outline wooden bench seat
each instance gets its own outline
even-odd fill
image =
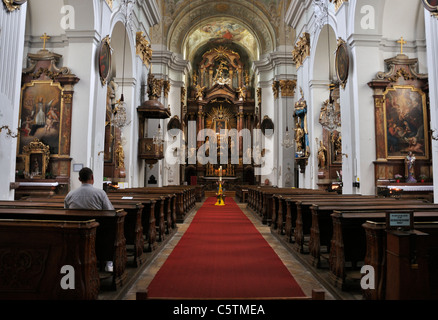
[[[317,267],[320,267],[321,259],[321,247],[326,245],[328,253],[330,250],[331,240],[333,233],[333,228],[331,214],[335,211],[351,211],[363,212],[384,211],[400,209],[404,210],[423,211],[438,211],[438,205],[413,200],[401,201],[400,200],[388,202],[380,199],[380,202],[370,202],[370,201],[359,203],[350,204],[346,203],[320,203],[311,205],[310,210],[311,210],[312,222],[310,231],[309,248],[309,252],[312,258],[312,264]]]
[[[98,296],[100,284],[95,251],[96,232],[99,225],[95,220],[77,221],[66,221],[15,219],[0,219],[0,300],[95,300]],[[65,289],[60,286],[64,276],[71,276],[74,270],[75,289]],[[64,266],[72,266],[73,270],[66,271],[60,272]]]
[[[387,261],[387,241],[386,222],[374,220],[367,220],[362,226],[365,232],[366,244],[366,252],[363,264],[370,265],[374,268],[375,276],[375,290],[362,290],[365,299],[370,300],[385,300],[386,296],[387,276],[388,272]],[[438,268],[436,267],[438,264],[438,221],[434,218],[430,221],[414,221],[414,229],[431,235],[430,241],[427,248],[422,248],[426,250],[429,260],[427,264],[433,268],[428,269],[429,287],[428,291],[426,287],[415,291],[419,294],[424,293],[423,299],[438,299]],[[388,270],[394,272],[397,270]],[[389,281],[393,281],[392,277]]]
[[[327,194],[304,194],[300,195],[280,194],[273,194],[273,200],[275,204],[273,209],[271,229],[276,231],[279,235],[286,235],[288,242],[292,242],[293,230],[295,227],[296,218],[297,218],[295,202],[303,200],[314,200],[325,199],[329,200],[336,199],[375,199],[375,196],[349,195],[344,195],[325,193]]]
[[[144,244],[142,220],[142,213],[144,209],[144,205],[142,203],[133,201],[131,202],[123,202],[111,201],[116,211],[117,210],[123,210],[127,213],[124,220],[124,233],[127,245],[133,245],[133,266],[137,267],[143,264],[145,258],[143,253],[144,249]],[[64,202],[62,198],[31,198],[33,199],[8,201],[0,201],[0,207],[6,206],[7,207],[14,207],[31,208],[29,207],[40,208],[46,207],[55,208],[64,208]]]
[[[331,215],[333,222],[333,234],[331,242],[329,257],[329,266],[331,273],[333,284],[345,290],[352,288],[358,288],[359,282],[347,281],[347,270],[346,264],[352,265],[348,270],[357,271],[359,263],[369,264],[366,258],[367,244],[367,236],[363,225],[369,221],[380,222],[385,226],[386,212],[381,211],[365,212],[358,211],[354,212],[340,210],[342,211],[336,211]],[[424,212],[418,211],[414,211],[415,228],[430,221],[438,221],[438,212],[428,211]],[[381,280],[376,277],[376,283]],[[404,209],[399,212],[406,212]],[[376,266],[377,269],[382,266]]]
[[[169,234],[172,223],[171,200],[167,195],[135,193],[129,192],[131,193],[110,194],[109,197],[110,201],[121,201],[132,200],[142,202],[146,202],[145,204],[150,201],[154,201],[154,206],[148,206],[149,210],[145,214],[143,221],[143,226],[147,231],[147,237],[151,243],[155,243],[154,248],[156,245],[156,241],[161,242],[165,240],[167,234]],[[152,229],[156,229],[154,233]],[[155,216],[152,219],[151,215]]]
[[[21,219],[44,220],[63,220],[73,221],[96,220],[99,224],[96,233],[96,257],[103,269],[106,261],[113,261],[112,288],[116,290],[125,284],[126,280],[126,265],[127,261],[126,242],[124,234],[124,220],[127,213],[123,210],[92,210],[70,209],[52,208],[48,207],[38,208],[6,207],[0,207],[0,218],[5,219]]]
[[[311,236],[313,223],[313,219],[311,207],[318,204],[334,205],[339,204],[340,206],[349,205],[358,205],[362,204],[366,206],[372,205],[378,202],[381,203],[394,203],[401,204],[406,202],[392,198],[371,198],[373,199],[358,197],[347,197],[343,195],[332,199],[312,199],[295,201],[291,209],[295,210],[291,214],[296,214],[295,227],[293,231],[294,239],[294,248],[299,252],[304,253],[305,236]],[[331,220],[329,216],[327,220],[331,229]],[[416,200],[407,200],[407,203],[411,203]],[[423,203],[420,199],[417,203]]]

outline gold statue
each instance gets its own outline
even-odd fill
[[[301,126],[300,122],[297,122],[295,130],[295,139],[297,150],[297,152],[299,152],[303,150],[303,147],[304,131],[301,127]]]
[[[118,142],[118,146],[115,151],[116,153],[118,164],[117,162],[117,167],[120,168],[124,168],[124,159],[125,157],[123,148],[120,142]]]
[[[318,167],[322,169],[323,169],[326,167],[327,155],[327,150],[325,146],[323,145],[323,141],[320,141],[320,147],[318,151]]]

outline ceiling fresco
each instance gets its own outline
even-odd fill
[[[280,45],[294,42],[295,33],[293,29],[285,26],[284,19],[285,12],[291,0],[226,0],[222,1],[212,0],[161,0],[162,23],[151,28],[151,37],[152,43],[164,43],[173,52],[182,54],[186,58],[211,39],[220,40],[230,40],[241,45],[248,50],[252,56],[272,52]]]

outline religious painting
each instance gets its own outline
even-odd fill
[[[412,86],[396,86],[386,90],[384,94],[385,98],[384,110],[384,114],[386,141],[386,154],[388,159],[403,159],[409,151],[413,152],[417,159],[428,159],[428,150],[429,146],[428,139],[428,122],[426,104],[426,96],[424,92]]]
[[[338,46],[336,51],[335,62],[336,73],[342,87],[345,88],[346,83],[348,78],[349,68],[349,58],[348,49],[346,44],[343,40],[339,38],[338,41]]]
[[[334,131],[330,133],[330,148],[331,160],[331,164],[342,164],[342,156],[343,158],[342,149],[342,140],[341,133],[338,131],[334,130]]]
[[[107,36],[102,40],[99,51],[98,57],[98,61],[99,73],[102,85],[104,85],[107,83],[110,76],[111,62],[111,50],[109,37]]]
[[[51,81],[32,81],[31,83],[27,83],[22,87],[20,117],[20,133],[18,153],[22,155],[24,147],[37,138],[44,144],[50,146],[50,154],[58,154],[60,149],[60,135],[62,123],[62,97],[63,89],[59,83]]]
[[[227,121],[222,119],[218,119],[214,121],[214,129],[216,134],[221,134],[221,130],[226,130],[228,129],[227,125]]]

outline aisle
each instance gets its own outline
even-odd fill
[[[216,199],[212,197],[206,200],[193,219],[189,227],[172,252],[151,282],[148,288],[148,297],[199,298],[243,298],[276,297],[291,297],[304,296],[303,291],[278,256],[238,206],[232,198],[227,198],[226,206],[220,207],[214,205]]]

